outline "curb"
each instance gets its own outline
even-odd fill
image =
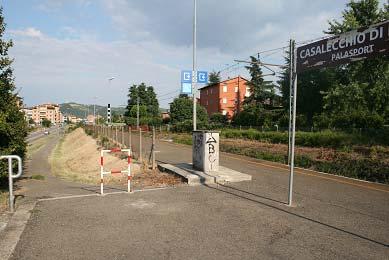
[[[0,259],[5,259],[3,260],[9,259],[12,255],[29,219],[34,208],[36,204],[36,201],[24,204],[23,204],[18,207],[16,212],[11,216],[6,227],[1,231],[0,236]]]

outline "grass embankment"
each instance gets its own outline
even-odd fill
[[[71,129],[70,133],[60,140],[49,159],[52,167],[52,172],[56,175],[67,180],[90,184],[100,184],[100,151],[101,147],[98,146],[96,140],[91,136],[92,132],[88,131],[88,136],[81,127],[76,129]],[[181,179],[169,174],[159,172],[146,169],[146,166],[133,161],[131,165],[131,173],[133,177],[132,184],[137,188],[159,187],[172,186],[181,183]],[[127,155],[119,156],[114,156],[110,154],[104,154],[104,168],[106,172],[113,169],[127,169]],[[127,186],[127,176],[123,174],[113,175],[104,175],[104,184],[117,184]]]
[[[365,180],[389,184],[389,146],[367,145],[355,144],[360,142],[368,143],[368,140],[357,140],[349,134],[343,133],[334,133],[324,132],[310,133],[298,132],[296,135],[296,148],[295,165],[299,167]],[[220,151],[247,156],[254,158],[287,164],[287,155],[288,144],[287,133],[269,132],[261,132],[254,130],[243,130],[242,133],[235,133],[240,130],[227,130],[221,132]],[[192,137],[188,134],[174,134],[172,137],[174,141],[178,143],[192,145]]]
[[[31,159],[32,156],[37,152],[48,142],[49,138],[52,138],[52,136],[48,135],[50,136],[45,136],[37,139],[29,143],[27,147],[27,159]]]
[[[78,128],[72,131],[59,141],[49,159],[52,169],[52,171],[55,175],[67,180],[72,181],[90,184],[96,184],[100,183],[100,153],[96,144],[96,141],[91,137],[86,135],[82,128]],[[107,154],[104,159],[104,162],[106,169],[110,169],[114,168],[119,169],[123,169],[127,167],[127,162],[111,155]],[[120,176],[105,176],[104,179],[105,183],[118,182],[122,179]]]

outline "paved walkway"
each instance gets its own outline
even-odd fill
[[[328,176],[312,174],[296,174],[294,195],[296,203],[294,207],[286,206],[288,176],[287,171],[278,165],[267,164],[247,158],[223,154],[221,158],[221,165],[252,175],[253,181],[224,186],[207,186],[174,188],[136,193],[54,200],[38,202],[16,249],[12,259],[330,259],[388,259],[389,251],[389,193],[386,186],[366,184]],[[158,159],[171,163],[190,162],[191,154],[190,147],[166,143],[159,143]],[[58,189],[56,193],[72,193],[72,188],[61,190],[55,186],[47,185],[46,190]],[[52,196],[54,192],[42,191],[47,196]]]

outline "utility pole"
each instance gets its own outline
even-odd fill
[[[196,70],[196,37],[197,17],[197,2],[198,1],[194,0],[194,7],[193,26],[193,58],[192,77],[192,83],[193,103],[193,130],[196,131],[197,129],[197,116],[196,105],[197,101],[196,96],[197,93],[196,88],[196,80],[197,75]]]
[[[138,92],[137,103],[137,129],[139,129],[139,109],[140,101],[139,94]]]

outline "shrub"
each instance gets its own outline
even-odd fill
[[[185,120],[185,121],[177,123],[172,126],[172,131],[175,132],[181,133],[188,132],[192,132],[193,129],[193,125],[192,120]],[[197,129],[200,130],[204,130],[208,129],[208,125],[209,126],[207,122],[200,121],[198,122],[197,123]]]
[[[339,148],[356,144],[387,144],[389,141],[389,135],[381,134],[376,133],[376,137],[362,135],[359,133],[349,133],[326,130],[327,131],[315,132],[304,132],[296,131],[296,145],[312,147],[330,147]],[[240,138],[265,142],[273,143],[288,144],[288,132],[263,132],[253,129],[244,130],[232,129],[223,129],[221,132],[221,136],[227,138],[239,139]]]
[[[218,124],[223,125],[227,124],[228,120],[227,116],[220,113],[215,113],[210,116],[210,121],[211,123],[215,123]]]

